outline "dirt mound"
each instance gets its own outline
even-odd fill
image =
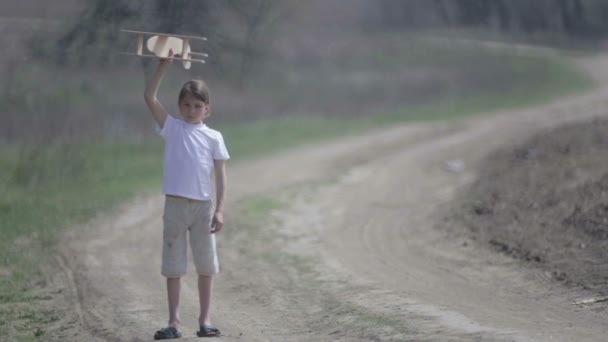
[[[478,178],[463,195],[463,199],[453,213],[469,227],[474,238],[488,244],[494,249],[547,271],[553,278],[566,284],[590,289],[602,294],[608,293],[608,122],[596,120],[588,123],[567,125],[538,135],[520,145],[496,151],[481,163]]]

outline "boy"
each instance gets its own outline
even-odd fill
[[[193,80],[185,83],[179,94],[178,105],[182,120],[174,118],[168,114],[157,98],[157,93],[163,77],[171,63],[170,59],[162,59],[154,75],[145,89],[145,101],[159,128],[159,134],[165,139],[165,148],[163,190],[165,197],[162,260],[161,274],[166,277],[169,313],[168,326],[157,331],[154,336],[154,340],[181,338],[179,308],[181,277],[186,274],[187,260],[187,245],[188,235],[197,272],[200,307],[199,324],[201,329],[196,333],[200,337],[220,336],[220,331],[212,325],[209,313],[213,276],[220,271],[216,251],[215,234],[223,228],[223,211],[227,181],[225,163],[229,156],[221,133],[208,127],[202,122],[210,116],[209,90],[203,81]],[[215,175],[216,197],[215,210],[213,214],[211,177],[212,170]]]

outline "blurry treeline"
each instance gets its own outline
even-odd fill
[[[220,80],[228,87],[242,89],[256,63],[272,52],[268,50],[280,21],[288,18],[291,1],[263,0],[170,0],[148,0],[144,1],[114,0],[56,1],[54,6],[63,7],[63,11],[47,6],[40,6],[33,0],[27,0],[20,4],[0,3],[0,33],[8,32],[16,48],[8,49],[6,56],[0,56],[0,75],[3,80],[0,89],[0,113],[6,117],[1,128],[0,142],[32,141],[37,144],[55,141],[79,141],[84,138],[137,137],[154,131],[146,125],[145,109],[141,99],[145,78],[158,61],[121,56],[118,51],[135,52],[135,35],[121,32],[122,29],[198,35],[208,37],[208,42],[193,41],[193,50],[208,53],[210,57],[205,65],[195,64],[188,73],[176,66],[166,81],[166,88],[172,89],[178,86],[170,77],[183,79],[195,77]]]
[[[279,19],[288,15],[289,1],[267,0],[170,0],[131,1],[127,0],[89,0],[78,19],[49,46],[40,40],[33,44],[39,56],[52,60],[59,64],[96,64],[101,66],[118,63],[124,63],[125,58],[115,53],[119,50],[134,52],[135,36],[120,32],[121,29],[126,29],[156,32],[201,35],[208,38],[208,43],[204,43],[204,51],[211,55],[209,70],[216,70],[225,76],[236,76],[240,82],[246,78],[254,63],[263,57],[272,35],[271,30],[275,28]],[[193,47],[200,50],[200,46]]]
[[[392,0],[379,0],[376,7],[379,12],[374,23],[379,26],[406,27],[453,26],[483,27],[505,32],[530,33],[541,32],[555,34],[582,35],[596,35],[606,33],[608,29],[608,1],[602,0],[410,0],[406,1]]]
[[[205,46],[213,57],[210,61],[224,73],[228,68],[241,80],[245,79],[255,63],[269,53],[268,46],[277,35],[282,23],[288,22],[291,16],[306,7],[314,7],[297,0],[156,0],[140,1],[118,0],[88,0],[89,4],[75,23],[61,36],[52,49],[40,50],[40,54],[50,57],[43,52],[55,51],[55,59],[61,63],[77,61],[83,62],[112,63],[118,58],[115,54],[108,54],[108,45],[128,47],[133,40],[119,32],[119,28],[135,28],[142,30],[179,33],[202,34],[209,37],[209,44]],[[335,20],[336,24],[369,29],[448,27],[477,27],[512,33],[539,33],[577,35],[598,35],[608,31],[608,1],[592,0],[412,0],[405,1],[393,0],[361,0],[339,1],[319,2],[318,7],[326,7],[310,14],[327,16],[326,20]],[[342,13],[354,10],[359,12],[357,16],[344,20]],[[44,43],[33,45],[44,48]]]
[[[158,61],[121,56],[118,51],[135,51],[135,35],[119,32],[124,29],[208,36],[207,43],[193,42],[193,50],[209,53],[206,65],[194,64],[189,72],[175,66],[164,83],[161,95],[169,110],[175,110],[175,92],[186,78],[201,77],[210,81],[215,122],[254,120],[261,117],[300,115],[315,115],[337,117],[359,117],[452,98],[464,97],[487,90],[505,91],[514,85],[536,82],[525,72],[516,72],[502,58],[470,48],[449,46],[443,41],[431,46],[419,29],[481,28],[483,32],[542,33],[577,37],[600,36],[608,28],[608,1],[578,0],[186,0],[59,0],[43,4],[36,0],[22,0],[18,2],[0,2],[0,44],[9,47],[0,56],[0,114],[4,117],[0,129],[0,143],[74,141],[121,138],[138,139],[152,133],[141,97],[145,78]]]

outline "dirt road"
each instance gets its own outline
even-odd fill
[[[223,341],[603,341],[608,334],[608,313],[572,305],[573,301],[591,295],[581,290],[563,288],[538,271],[521,268],[514,260],[490,252],[458,233],[458,228],[443,229],[442,211],[458,191],[475,178],[475,164],[496,147],[518,142],[540,129],[571,121],[607,116],[608,94],[608,58],[592,57],[581,60],[581,66],[592,73],[602,86],[588,93],[560,99],[552,103],[524,110],[504,112],[446,123],[411,124],[296,150],[250,162],[234,162],[229,166],[230,198],[226,231],[218,238],[223,273],[217,278],[213,320],[227,335]],[[64,271],[55,279],[71,290],[63,292],[74,312],[57,324],[67,326],[56,338],[63,340],[149,341],[154,331],[166,323],[166,303],[163,277],[159,276],[162,197],[156,194],[139,198],[116,211],[112,217],[98,219],[85,229],[72,230],[66,237],[64,250],[58,261]],[[196,327],[197,305],[195,276],[192,267],[183,287],[182,315],[186,337],[193,338]],[[270,214],[249,222],[231,216],[261,198],[277,203]]]

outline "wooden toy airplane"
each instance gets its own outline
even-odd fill
[[[202,40],[206,42],[207,38],[198,36],[181,35],[129,30],[120,30],[123,32],[136,34],[137,38],[137,49],[135,53],[130,53],[124,52],[120,54],[151,58],[168,59],[181,61],[185,69],[191,68],[191,62],[205,63],[205,60],[192,58],[192,56],[196,56],[209,57],[204,53],[200,53],[191,51],[190,40]],[[147,39],[146,44],[147,49],[154,54],[144,54],[143,50],[144,36],[152,36]],[[172,50],[175,57],[169,58],[169,51]]]

